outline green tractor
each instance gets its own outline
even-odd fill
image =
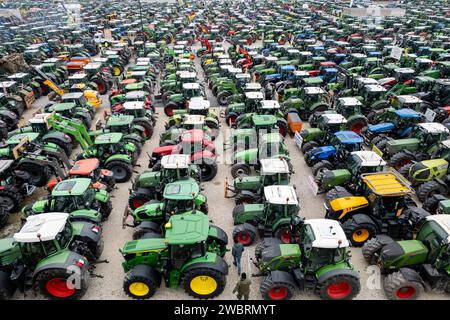
[[[195,115],[187,114],[182,117],[182,121],[178,125],[170,126],[170,123],[166,124],[166,129],[160,136],[160,144],[161,146],[173,144],[180,139],[184,132],[191,130],[200,130],[204,131],[206,139],[213,141],[218,136],[219,132],[216,128],[210,128],[207,123],[205,116],[201,115]],[[174,115],[169,121],[175,122]]]
[[[169,118],[167,124],[165,126],[167,130],[169,127],[178,126],[182,124],[185,119],[186,115],[197,115],[204,116],[204,121],[208,128],[213,129],[219,129],[219,118],[217,114],[214,110],[210,110],[210,101],[202,97],[194,97],[189,100],[187,110],[175,110],[173,116]]]
[[[229,198],[228,190],[230,191],[235,199],[235,205],[244,204],[250,204],[260,202],[263,194],[264,187],[274,185],[288,185],[290,181],[290,177],[291,171],[288,162],[284,159],[273,158],[273,159],[260,159],[261,168],[258,176],[242,176],[234,179],[233,186],[228,185],[228,181],[225,179],[225,198]]]
[[[160,233],[163,231],[162,226],[169,220],[172,215],[189,212],[190,214],[200,213],[208,214],[208,209],[207,198],[201,192],[198,182],[194,178],[190,178],[180,180],[165,184],[160,201],[156,200],[152,200],[131,212],[126,208],[123,222],[123,226],[130,226],[134,228],[133,233],[133,239],[138,239],[143,234],[150,231]],[[133,224],[126,224],[126,219],[130,214],[133,218]]]
[[[264,94],[260,91],[248,91],[244,93],[244,102],[233,103],[229,104],[226,109],[224,114],[225,118],[225,122],[231,127],[235,126],[238,116],[246,113],[253,112],[257,109],[259,102],[264,101]]]
[[[51,104],[44,107],[44,113],[55,113],[65,118],[72,119],[79,119],[83,123],[86,128],[90,128],[92,123],[92,116],[89,111],[84,108],[79,107],[74,103],[68,102],[61,103]]]
[[[344,116],[347,120],[347,127],[346,129],[354,132],[359,134],[362,128],[366,127],[368,124],[368,119],[364,115],[362,108],[362,103],[357,99],[353,97],[344,97],[342,98],[338,98],[334,109],[335,112]]]
[[[439,215],[428,216],[420,228],[414,240],[396,241],[387,236],[378,236],[370,240],[363,246],[362,251],[365,260],[372,265],[377,265],[384,276],[383,286],[386,296],[392,300],[407,300],[418,299],[426,291],[431,291],[437,293],[450,293],[450,281],[448,276],[450,267],[450,216],[446,214],[437,214]]]
[[[260,271],[252,276],[264,277],[260,285],[260,293],[265,300],[286,300],[292,298],[296,287],[305,292],[317,294],[324,300],[349,300],[358,295],[361,287],[359,274],[354,268],[350,261],[350,255],[347,249],[349,243],[343,230],[338,222],[326,219],[313,219],[303,220],[297,217],[291,223],[295,229],[298,243],[281,243],[277,238],[265,238],[255,249],[255,259],[254,263]]]
[[[224,258],[228,241],[226,234],[223,230],[210,224],[208,216],[201,214],[179,214],[171,217],[169,221],[165,226],[165,237],[158,237],[153,234],[144,235],[142,239],[127,242],[120,251],[124,259],[122,266],[126,273],[123,285],[123,289],[127,295],[135,299],[147,299],[153,296],[161,285],[161,280],[164,279],[165,287],[172,288],[183,287],[186,293],[196,298],[203,299],[208,299],[216,297],[222,293],[226,285],[226,278],[229,267]]]
[[[284,185],[273,185],[264,187],[262,199],[262,203],[246,204],[241,204],[236,206],[233,211],[233,220],[235,227],[233,231],[233,239],[246,246],[251,245],[259,235],[262,238],[271,237],[275,237],[279,239],[284,243],[289,243],[292,237],[291,218],[298,215],[299,209],[299,204],[294,186]]]
[[[203,91],[203,87],[198,83],[183,83],[181,93],[175,94],[170,95],[168,100],[164,107],[164,111],[167,116],[174,116],[174,110],[185,109],[189,100],[194,97],[200,97],[205,96]]]
[[[440,146],[440,142],[449,138],[449,129],[439,123],[430,122],[428,123],[420,123],[413,129],[410,138],[402,139],[389,139],[386,144],[386,157],[390,158],[389,163],[391,166],[398,170],[402,167],[415,161],[420,161],[430,159],[431,156],[437,152]]]
[[[281,105],[282,111],[286,114],[293,112],[299,114],[301,120],[306,121],[309,119],[310,115],[316,112],[322,112],[331,109],[327,99],[327,94],[322,88],[318,87],[304,87],[302,91],[299,95],[299,97],[290,98],[284,101]]]
[[[32,103],[36,100],[34,98],[34,94],[32,91],[20,90],[16,82],[14,81],[4,81],[0,83],[0,88],[3,92],[1,103],[2,106],[8,106],[9,110],[14,112],[19,118],[23,113],[26,107],[31,107]]]
[[[0,265],[0,298],[5,299],[10,299],[18,288],[22,292],[32,289],[36,290],[45,297],[57,300],[77,299],[83,297],[89,286],[92,267],[91,263],[97,262],[103,251],[102,230],[98,225],[90,222],[69,222],[69,214],[65,213],[54,212],[28,217],[19,232],[15,233],[13,237],[0,240],[0,254],[2,258]],[[79,283],[73,283],[73,274],[79,274]]]
[[[161,200],[163,195],[164,189],[167,184],[181,180],[193,179],[199,183],[200,181],[200,172],[198,166],[191,163],[190,156],[183,154],[164,155],[161,160],[161,168],[157,171],[146,171],[140,174],[135,178],[130,194],[128,204],[133,211],[151,200]]]
[[[54,187],[50,195],[45,199],[37,201],[23,208],[22,212],[25,217],[36,214],[40,214],[46,212],[69,212],[71,220],[94,220],[98,222],[107,220],[112,210],[112,205],[110,197],[108,193],[105,189],[99,189],[97,184],[93,184],[91,179],[87,178],[74,178],[61,181]]]

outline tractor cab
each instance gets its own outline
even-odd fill
[[[362,114],[362,109],[361,111],[362,104],[359,100],[353,97],[342,97],[344,98],[339,98],[335,107],[335,111],[340,114],[345,118],[349,118],[353,115],[358,114]]]
[[[370,104],[376,101],[382,100],[384,97],[387,91],[387,89],[380,85],[376,84],[372,84],[370,85],[365,85],[363,88],[363,96],[365,104]]]
[[[348,159],[348,168],[351,174],[355,177],[357,177],[362,174],[380,172],[384,170],[387,163],[376,153],[372,151],[367,151],[356,151],[351,153]]]
[[[388,119],[389,119],[396,124],[396,127],[401,128],[405,128],[410,127],[417,123],[422,119],[422,115],[419,113],[411,109],[407,108],[400,108],[402,109],[392,110],[388,110]]]
[[[402,84],[403,84],[408,81],[414,79],[415,71],[414,69],[410,68],[396,68],[398,69],[394,69],[394,77],[397,83]]]
[[[192,97],[189,101],[188,106],[188,110],[189,114],[194,115],[200,115],[207,116],[209,112],[210,106],[210,101],[202,97]]]
[[[250,82],[249,83],[245,83],[245,85],[243,89],[244,91],[244,93],[253,92],[261,92],[262,88],[262,87],[260,83],[256,83]]]
[[[190,156],[185,154],[174,154],[170,155],[166,155],[161,158],[161,180],[167,183],[171,183],[177,181],[190,178],[191,177],[190,173],[190,169],[191,163]]]
[[[176,77],[178,82],[183,84],[186,83],[192,83],[197,79],[197,75],[196,72],[184,71],[177,71],[176,73]]]
[[[146,103],[142,101],[127,101],[121,106],[123,106],[122,110],[122,114],[133,116],[137,119],[138,118],[144,118],[146,117],[150,119],[153,119],[153,113],[151,109],[147,108]]]
[[[77,107],[86,108],[90,111],[93,107],[91,103],[87,101],[83,93],[81,92],[71,92],[63,95],[62,99],[62,103],[72,103],[76,105]]]
[[[133,133],[134,116],[130,115],[111,115],[105,125],[105,129],[109,131],[110,132],[117,132],[125,134],[128,134]]]
[[[176,152],[171,152],[173,153],[188,154],[192,155],[202,151],[206,148],[210,148],[213,147],[213,143],[211,141],[211,137],[208,136],[203,130],[199,129],[194,129],[192,130],[188,130],[183,132],[179,139],[180,143],[176,148]]]
[[[346,118],[342,115],[337,113],[324,113],[320,115],[320,116],[317,123],[317,128],[329,135],[342,130],[345,126],[347,122]]]
[[[334,136],[331,141],[330,145],[335,147],[337,151],[348,153],[361,150],[363,141],[362,137],[356,133],[352,131],[339,131],[335,133],[334,132]]]
[[[96,146],[97,156],[100,158],[105,159],[118,153],[121,153],[122,144],[123,140],[123,133],[106,133],[98,135],[94,141],[95,148]]]
[[[396,108],[400,108],[409,109],[417,111],[420,111],[421,109],[422,100],[419,98],[415,96],[411,95],[399,95],[391,98],[391,105]]]
[[[69,91],[71,92],[75,92],[84,91],[85,88],[86,90],[86,84],[88,81],[88,75],[85,73],[76,73],[74,74],[69,76],[68,79],[68,83]]]
[[[433,84],[432,90],[435,96],[434,100],[438,102],[440,104],[445,106],[449,104],[450,104],[450,80],[448,79],[438,79],[434,81],[434,86]]]
[[[181,180],[174,182],[166,184],[163,194],[164,212],[166,216],[166,221],[168,221],[171,216],[177,214],[182,214],[182,213],[195,211],[196,207],[196,201],[199,196],[203,197],[200,192],[200,187],[195,181],[191,179]]]
[[[324,101],[326,94],[326,92],[320,87],[304,87],[303,90],[301,97],[303,100],[305,105],[311,105],[315,103]]]
[[[289,185],[273,185],[264,187],[264,197],[263,201],[264,205],[264,211],[263,213],[266,226],[267,225],[272,225],[281,219],[285,218],[289,218],[297,216],[299,211],[299,202],[297,197],[296,192],[294,187]],[[281,236],[281,240],[286,243],[290,241],[290,233],[286,234],[289,239],[284,239]]]
[[[280,105],[278,101],[274,100],[262,100],[259,105],[256,111],[256,113],[260,114],[261,115],[274,115],[278,113],[280,109]]]
[[[263,159],[267,159],[277,157],[290,154],[287,148],[283,141],[283,137],[277,132],[273,132],[271,133],[264,134],[259,138],[258,149],[257,147],[258,155],[259,160]]]
[[[415,128],[413,134],[414,137],[420,140],[421,145],[429,147],[441,141],[447,140],[449,137],[449,129],[439,123],[429,122],[427,123],[419,123]]]
[[[245,88],[247,84],[250,84],[251,82],[251,75],[248,73],[238,73],[234,75],[237,87],[240,88]],[[261,85],[258,83],[257,83],[257,84]],[[255,82],[254,84],[256,84]],[[244,90],[245,92],[245,89]]]
[[[77,110],[77,106],[75,103],[69,102],[66,102],[62,103],[58,103],[46,106],[45,105],[44,112],[46,113],[50,113],[54,112],[66,118],[73,119]]]
[[[420,73],[427,70],[431,69],[434,63],[434,61],[430,59],[424,58],[416,58],[415,63],[415,69],[417,73]]]
[[[194,97],[200,97],[204,96],[203,91],[199,83],[183,83],[182,90],[182,94],[185,100],[188,100]]]
[[[257,109],[260,102],[263,101],[264,97],[263,93],[259,91],[248,91],[250,92],[245,92],[245,106],[246,112],[251,112]]]
[[[260,174],[262,178],[261,184],[264,186],[279,185],[288,185],[290,180],[290,171],[288,163],[285,159],[275,158],[270,159],[261,159],[260,162],[261,166],[260,170]],[[241,179],[240,177],[236,179]]]
[[[182,128],[186,130],[201,129],[201,130],[204,128],[205,124],[205,116],[201,115],[197,115],[187,114],[184,118],[182,124]]]

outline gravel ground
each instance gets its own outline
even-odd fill
[[[122,260],[119,250],[127,240],[131,239],[132,232],[130,228],[122,229],[122,214],[127,203],[131,182],[118,184],[118,189],[112,192],[113,212],[103,226],[103,234],[105,245],[102,257],[110,262],[97,265],[95,272],[104,278],[93,278],[90,286],[83,299],[89,300],[124,299],[129,299],[122,289],[122,282],[124,274],[121,264]],[[314,196],[309,186],[307,177],[311,172],[305,163],[302,155],[292,138],[287,137],[285,141],[290,151],[295,172],[291,178],[292,183],[296,186],[301,208],[300,215],[307,218],[324,218],[323,196]],[[231,182],[230,165],[220,164],[217,176],[213,181],[204,183],[204,194],[208,197],[209,214],[214,224],[219,226],[227,232],[231,242],[233,223],[231,214],[234,207],[234,199],[224,199],[224,182],[227,177]],[[352,261],[361,276],[361,293],[355,298],[365,300],[386,299],[379,285],[380,278],[374,275],[374,269],[367,270],[367,266],[358,248],[351,248],[352,256]],[[138,163],[141,167],[135,167],[136,172],[141,172],[147,169],[148,161],[147,152],[151,152],[159,143],[159,134],[163,132],[166,118],[160,105],[157,109],[158,118],[153,138],[145,144]],[[230,266],[227,284],[224,291],[217,299],[236,299],[232,291],[238,279],[236,268],[232,264],[231,254],[226,254],[226,260]],[[171,289],[163,287],[155,295],[152,299],[169,300],[184,300],[193,299],[181,289]],[[242,262],[242,271],[249,274],[258,272],[251,263],[249,258],[253,257],[255,244],[244,251]],[[0,232],[2,237],[11,235],[19,226],[19,214],[12,214],[10,220],[10,224]],[[48,99],[44,97],[38,100],[31,109],[27,110],[24,115],[24,120],[28,120],[37,110],[48,103]],[[263,278],[253,278],[252,282],[250,299],[254,300],[261,299],[259,292],[259,284]],[[108,96],[102,96],[103,102],[101,109],[97,112],[95,121],[102,116],[104,110],[109,110]],[[309,295],[297,293],[292,298],[305,300],[318,299],[316,295]],[[39,190],[25,202],[30,203],[46,194],[46,190]],[[422,299],[449,299],[446,295],[424,294]],[[207,95],[213,108],[219,105],[208,88]],[[203,82],[203,72],[200,66],[198,57],[196,63],[199,80]],[[36,299],[31,293],[25,297],[16,293],[15,299]],[[228,128],[221,118],[222,137]],[[215,142],[218,149],[223,140],[219,137]],[[74,150],[73,159],[80,150]],[[197,47],[193,47],[194,53]]]

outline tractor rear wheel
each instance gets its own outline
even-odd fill
[[[361,132],[362,128],[366,127],[368,124],[367,120],[366,118],[361,116],[357,116],[347,122],[347,127],[349,130],[359,134]]]
[[[154,130],[153,126],[149,123],[145,121],[135,121],[135,124],[143,127],[144,129],[144,137],[145,139],[149,139],[152,137]]]
[[[232,127],[236,124],[236,120],[238,116],[236,113],[232,112],[231,112],[226,116],[225,120],[228,125],[228,126]]]
[[[153,232],[148,232],[146,233],[145,233],[138,238],[139,240],[148,239],[163,238],[163,236],[161,234]]]
[[[415,157],[412,155],[408,153],[401,151],[393,155],[390,161],[390,165],[396,169],[397,170],[398,170],[405,165],[408,164],[413,163],[411,162],[415,160]]]
[[[111,199],[109,199],[105,202],[102,202],[100,206],[100,212],[102,221],[103,221],[107,220],[110,215],[112,211],[112,204]]]
[[[374,144],[376,146],[377,143],[383,139],[383,137],[379,136],[375,136],[370,142],[370,143],[373,147]]]
[[[182,284],[186,293],[196,298],[203,299],[208,299],[213,298],[217,296],[222,293],[225,287],[226,283],[226,276],[222,273],[217,270],[206,268],[208,267],[194,267],[185,273],[183,277]]]
[[[51,176],[49,167],[47,166],[43,166],[35,164],[36,163],[24,162],[26,163],[19,164],[17,168],[17,170],[23,171],[28,173],[30,176],[29,183],[37,187],[42,187],[46,185]]]
[[[199,166],[201,171],[201,177],[202,181],[210,181],[217,175],[218,167],[216,162],[214,159],[204,158],[202,162]]]
[[[243,204],[250,204],[257,203],[260,199],[261,198],[252,192],[248,192],[244,193],[239,192],[235,197],[235,203],[236,205]]]
[[[10,274],[0,270],[0,300],[7,300],[11,298],[15,291],[17,287],[16,286],[11,280],[11,276]]]
[[[353,276],[346,274],[338,274],[327,279],[323,282],[319,284],[319,289],[318,287],[320,297],[325,300],[351,300],[359,293],[360,289],[360,284],[359,279]]]
[[[228,104],[228,100],[231,94],[229,93],[231,92],[223,91],[221,93],[220,91],[218,95],[217,96],[217,100],[219,104],[219,105],[224,106]]]
[[[435,194],[446,194],[447,192],[446,188],[442,185],[436,181],[432,180],[434,181],[429,181],[422,184],[418,187],[417,192],[417,196],[421,202],[425,202],[428,198]]]
[[[398,171],[404,178],[408,179],[409,177],[409,172],[412,165],[412,163],[408,164],[407,164],[401,167]]]
[[[391,300],[411,300],[416,299],[424,292],[424,288],[422,284],[418,282],[414,281],[407,280],[402,273],[399,271],[393,273],[386,276],[384,280],[384,290],[387,297]]]
[[[252,244],[257,236],[257,229],[252,225],[247,223],[243,223],[245,224],[237,225],[234,229],[232,235],[233,239],[238,242],[245,246],[248,246]]]
[[[335,199],[345,197],[349,197],[354,196],[344,188],[342,187],[336,187],[326,193],[325,197],[325,201],[330,202]]]
[[[304,154],[309,151],[317,147],[319,147],[319,144],[317,142],[313,141],[309,141],[309,142],[304,143],[301,148],[302,153]]]
[[[334,167],[329,161],[323,160],[324,161],[317,162],[312,168],[312,175],[315,177],[319,176],[317,175],[322,175],[324,172],[329,171],[334,169]]]
[[[129,164],[122,161],[112,161],[107,164],[106,164],[105,168],[113,172],[113,175],[116,181],[116,182],[121,183],[126,182],[131,178],[133,171],[132,166]]]
[[[287,134],[289,129],[288,128],[288,124],[286,120],[282,119],[278,119],[277,121],[277,125],[279,129],[279,132],[284,138]]]
[[[169,117],[173,116],[175,108],[176,109],[178,109],[178,107],[176,103],[170,102],[164,107],[164,111],[166,115],[167,116]]]
[[[6,186],[4,189],[0,190],[0,207],[4,209],[7,212],[14,212],[18,210],[19,206],[23,199],[22,195],[16,191],[16,192],[9,190],[8,190]],[[0,226],[4,224],[1,223],[3,219],[0,218]]]
[[[375,237],[371,239],[370,239],[364,244],[362,248],[362,252],[363,256],[367,263],[371,265],[376,265],[377,261],[375,254],[379,253],[383,245],[382,244],[378,239],[379,238]]]
[[[260,287],[260,292],[262,296],[265,300],[289,300],[293,296],[295,289],[295,284],[288,281],[274,281],[271,275],[267,275],[263,280]]]
[[[433,196],[429,196],[423,203],[422,208],[431,214],[436,214],[438,206],[441,200],[439,197]]]
[[[39,273],[35,281],[36,286],[38,287],[42,295],[48,298],[58,300],[72,300],[81,298],[85,293],[89,285],[90,280],[90,276],[88,272],[84,271],[81,276],[81,281],[77,284],[82,286],[78,287],[74,286],[70,281],[71,274],[65,269],[58,269],[47,269]],[[68,285],[72,284],[72,286]]]
[[[285,224],[280,226],[275,230],[273,235],[283,243],[286,244],[290,243],[291,237],[292,236],[291,229],[289,224]]]
[[[126,274],[123,285],[123,288],[126,294],[132,298],[137,299],[147,299],[153,296],[160,285],[161,281],[161,276],[156,270],[149,266],[143,265],[137,265],[131,270]]]
[[[66,143],[58,139],[53,138],[49,138],[44,141],[47,142],[52,143],[56,145],[60,148],[65,151],[66,156],[70,157],[70,156],[72,152],[72,142]]]
[[[129,201],[129,205],[132,210],[134,210],[140,207],[149,201],[155,198],[150,195],[151,194],[134,192],[130,194]]]
[[[383,154],[386,150],[386,146],[388,141],[389,140],[385,138],[381,138],[376,144],[374,144]]]
[[[348,238],[351,242],[354,247],[361,247],[368,240],[372,238],[377,234],[377,230],[375,225],[370,223],[363,223],[359,224],[352,218],[343,223],[343,228]]]
[[[236,163],[238,164],[234,164],[231,168],[231,174],[233,177],[234,178],[246,176],[250,175],[251,171],[251,168],[246,164]]]

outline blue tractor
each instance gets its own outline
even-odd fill
[[[333,134],[334,136],[331,140],[330,145],[316,148],[308,151],[305,155],[305,161],[308,166],[312,167],[312,174],[315,176],[327,170],[334,170],[346,165],[348,156],[352,152],[362,150],[363,138],[353,131],[339,131]]]

